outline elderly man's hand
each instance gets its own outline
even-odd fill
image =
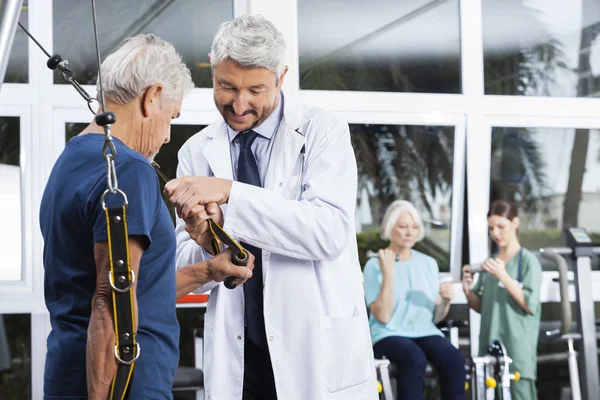
[[[212,253],[211,242],[214,236],[209,228],[208,219],[212,219],[216,224],[223,226],[224,217],[221,208],[215,203],[210,203],[206,205],[198,205],[194,206],[186,219],[184,219],[185,225],[185,229],[193,240],[199,245],[203,247],[208,251]]]
[[[251,253],[247,251],[248,257],[248,261],[246,267],[235,266],[231,261],[231,253],[230,249],[226,249],[208,260],[208,262],[205,273],[209,281],[223,282],[229,276],[234,278],[233,283],[236,285],[242,285],[252,276],[252,272],[254,265],[254,257]]]
[[[201,205],[205,205],[211,203],[222,204],[228,201],[232,185],[232,181],[220,178],[212,177],[190,176],[184,176],[167,182],[164,188],[164,194],[168,197],[170,202],[175,205],[179,216],[185,220],[191,215],[194,206]]]

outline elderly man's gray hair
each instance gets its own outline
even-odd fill
[[[172,44],[152,34],[140,34],[123,41],[119,48],[105,59],[101,66],[102,80],[105,97],[112,102],[123,105],[128,103],[140,95],[148,88],[156,84],[160,84],[164,87],[160,100],[168,102],[177,101],[194,88],[194,84],[192,80],[190,71],[183,61],[181,55],[177,52]]]
[[[274,72],[279,79],[285,67],[285,53],[286,45],[285,40],[281,32],[277,30],[273,24],[261,15],[243,15],[221,25],[214,38],[210,56],[211,65],[214,69],[216,64],[230,58],[245,68],[265,68]]]

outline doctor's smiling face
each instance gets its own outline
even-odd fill
[[[279,78],[275,72],[266,68],[246,68],[229,58],[214,65],[213,70],[213,78],[214,98],[216,106],[228,125],[235,131],[246,131],[259,125],[271,115],[277,107],[284,78],[287,71],[287,66]]]

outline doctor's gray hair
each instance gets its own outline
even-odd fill
[[[422,240],[425,236],[425,231],[421,215],[417,209],[409,201],[401,200],[396,200],[389,205],[384,215],[380,228],[380,235],[383,240],[390,240],[392,231],[398,220],[402,212],[408,212],[412,217],[419,228],[419,232],[416,239],[417,242]]]
[[[244,68],[265,68],[274,72],[278,82],[285,68],[285,56],[286,44],[282,33],[269,21],[259,14],[257,15],[244,15],[222,24],[215,35],[212,45],[210,56],[211,67],[213,68],[220,62],[231,59]]]
[[[190,92],[194,87],[190,71],[183,61],[181,55],[177,52],[172,44],[152,34],[141,34],[124,40],[116,51],[108,56],[101,65],[102,82],[105,98],[120,105],[128,104],[150,87],[156,84],[162,84],[163,88],[160,100],[167,102],[177,101]],[[97,91],[100,86],[97,82]]]

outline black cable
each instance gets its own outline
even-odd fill
[[[92,109],[91,102],[97,99],[90,96],[81,85],[77,82],[75,73],[71,69],[67,67],[68,61],[63,59],[59,54],[51,55],[19,21],[18,25],[45,54],[48,58],[47,65],[49,69],[54,70],[58,69],[62,77],[65,82],[71,84],[87,103],[90,110],[95,115],[95,111]]]
[[[93,24],[97,56],[97,60],[99,91],[100,97],[99,95],[99,100],[101,112],[105,112],[105,100],[104,95],[101,75],[100,71],[101,67],[101,56],[100,52],[98,32],[97,27],[96,14],[95,1],[91,0],[92,8]]]
[[[18,21],[18,26],[20,26],[23,30],[36,44],[47,56],[49,58],[51,58],[52,57],[38,41],[33,37],[23,25],[19,22]]]

